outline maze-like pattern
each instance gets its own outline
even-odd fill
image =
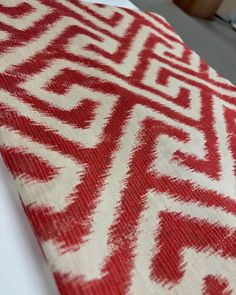
[[[0,148],[6,164],[14,177],[27,214],[32,224],[50,265],[62,295],[81,294],[128,295],[159,294],[236,294],[236,184],[235,180],[236,168],[236,89],[231,83],[220,76],[187,47],[163,18],[155,14],[99,5],[86,4],[76,0],[2,0],[0,5]]]

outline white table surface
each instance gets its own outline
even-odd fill
[[[20,202],[18,195],[12,182],[11,177],[4,164],[0,155],[0,295],[54,295],[58,294],[54,281],[42,253],[31,227],[26,217]],[[129,0],[87,0],[87,2],[93,2],[121,6],[119,7],[136,8]]]

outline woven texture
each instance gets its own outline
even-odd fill
[[[15,180],[23,205],[55,277],[62,295],[125,295],[199,294],[214,295],[236,294],[236,195],[235,191],[236,127],[236,87],[221,77],[186,46],[163,18],[155,14],[99,5],[86,4],[73,0],[2,0],[0,6],[0,146],[2,155]]]

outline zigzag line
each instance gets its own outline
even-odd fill
[[[229,235],[230,228],[234,230],[235,216],[214,208],[201,207],[196,204],[186,204],[173,199],[169,196],[165,194],[159,194],[149,191],[147,194],[146,207],[142,214],[139,223],[139,227],[137,230],[138,238],[135,250],[135,264],[132,271],[132,282],[128,294],[140,294],[139,290],[145,291],[142,289],[147,287],[150,294],[168,294],[170,295],[180,293],[185,289],[194,291],[194,294],[201,294],[203,285],[202,284],[203,279],[210,274],[228,279],[230,289],[234,290],[236,286],[234,278],[234,272],[236,261],[235,255],[226,256],[220,249],[224,248],[224,238],[233,240],[233,234]],[[163,240],[159,240],[160,234],[167,236],[170,233],[162,230],[163,224],[163,215],[173,214],[177,214],[177,218],[187,218],[192,224],[195,229],[192,231],[193,235],[189,239],[193,238],[197,236],[197,229],[195,224],[211,226],[211,235],[215,235],[217,242],[221,239],[222,243],[217,244],[212,239],[208,239],[209,246],[200,248],[196,245],[195,251],[186,244],[187,248],[182,250],[179,254],[182,258],[180,269],[176,272],[169,272],[168,275],[180,275],[181,277],[176,285],[165,278],[165,280],[154,280],[151,273],[152,269],[152,264],[155,263],[155,268],[159,265],[152,260],[154,256],[160,255]],[[168,257],[161,269],[167,269],[169,260],[173,258],[171,250],[169,252]],[[178,243],[174,237],[168,237],[173,251],[178,248],[172,243]],[[188,239],[188,235],[184,235],[178,234],[179,239]],[[142,268],[142,277],[135,271]],[[197,274],[192,281],[193,273],[197,271]],[[172,229],[176,230],[176,225],[172,224]],[[221,232],[222,236],[217,235],[217,231]],[[185,230],[183,226],[177,230]],[[158,242],[159,247],[155,248]],[[215,254],[211,253],[213,249]]]
[[[14,19],[11,15],[9,16],[5,14],[7,13],[3,11],[0,11],[1,15],[1,21],[9,24],[15,28],[16,28],[20,30],[25,30],[27,29],[40,19],[41,19],[47,14],[51,11],[50,10],[49,8],[39,3],[39,1],[34,0],[30,0],[29,3],[26,2],[22,3],[22,1],[18,0],[11,0],[11,5],[9,7],[10,9],[12,5],[18,5],[16,9],[16,7],[12,7],[14,10],[18,10],[23,5],[24,7],[28,4],[29,10],[26,10],[26,13],[23,13],[21,16],[16,18],[14,13]],[[6,12],[6,10],[7,8],[5,3],[3,7]]]
[[[124,65],[125,63],[127,64],[125,65],[130,64],[130,58],[126,57],[126,58],[123,63]],[[218,80],[217,84],[220,81],[221,84],[219,84],[218,90],[222,90],[222,81],[223,83],[222,79],[220,80]],[[223,84],[226,88],[229,87],[231,86],[227,83],[225,83]],[[165,54],[165,62],[168,61],[168,57]],[[77,24],[75,23],[77,22],[71,22],[70,20],[70,25],[73,25],[73,23]],[[94,54],[91,55],[93,56],[90,56],[91,59],[94,59]],[[110,61],[106,59],[105,61],[104,59],[105,64]],[[130,69],[127,74],[132,70],[132,66],[131,65]],[[169,59],[172,63],[173,62],[173,58],[171,58]],[[87,50],[86,53],[88,56],[89,58],[89,53]],[[123,71],[118,69],[120,68],[117,69],[118,72],[122,72]],[[231,93],[227,94],[232,96],[235,95]],[[154,58],[160,58],[160,54],[156,57]],[[195,55],[193,60],[196,60],[196,55]],[[3,62],[5,63],[4,56],[3,58]],[[33,55],[33,54],[29,55],[27,56],[29,57]],[[234,90],[235,89],[231,87],[229,90],[232,89]],[[114,65],[116,64],[112,64],[113,69],[114,67]],[[182,70],[186,70],[185,69],[181,69],[181,74],[182,72]],[[13,55],[12,53],[12,58],[15,53],[15,51]],[[133,64],[133,65],[137,62],[135,62],[131,64]],[[142,32],[139,33],[142,35]],[[126,67],[123,69],[126,70]],[[137,51],[137,55],[138,57],[138,53]],[[194,74],[195,75],[196,75],[195,71]],[[92,29],[95,31],[97,30]],[[194,66],[197,67],[198,69],[198,66]],[[147,30],[147,29],[148,28],[144,29]],[[11,58],[8,59],[11,60]],[[173,65],[174,64],[170,65],[173,66]],[[200,77],[201,79],[203,78],[201,77]],[[216,77],[213,78],[216,79]],[[143,29],[145,28],[144,26]],[[176,60],[175,63],[177,62]],[[42,39],[41,37],[40,39]],[[167,61],[166,59],[167,57]],[[40,40],[39,41],[40,43]],[[141,51],[141,48],[140,49]],[[198,65],[198,62],[197,63]],[[122,67],[121,68],[122,70]],[[202,80],[201,81],[202,83]]]
[[[64,210],[73,200],[72,195],[75,190],[75,187],[79,185],[84,169],[83,165],[73,161],[69,158],[57,152],[47,148],[46,147],[21,135],[17,132],[9,129],[3,126],[0,127],[1,136],[5,140],[0,142],[0,147],[5,149],[12,148],[34,155],[36,155],[49,163],[55,168],[58,174],[45,182],[38,182],[30,181],[26,178],[20,176],[15,179],[16,185],[25,205],[42,206],[51,207],[56,212]],[[60,167],[58,167],[58,163],[60,163]],[[56,198],[57,202],[54,202]]]
[[[128,121],[124,131],[124,135],[121,139],[119,149],[113,157],[112,167],[108,173],[108,177],[105,182],[106,184],[102,190],[95,211],[92,216],[92,228],[89,235],[86,237],[86,241],[81,245],[80,250],[64,255],[59,255],[60,250],[49,241],[44,244],[45,249],[54,256],[50,258],[53,262],[55,259],[59,261],[55,271],[68,272],[72,275],[78,274],[82,275],[89,281],[101,278],[103,274],[101,270],[105,260],[111,255],[111,249],[108,245],[109,230],[116,219],[118,207],[117,207],[121,200],[122,195],[121,193],[125,187],[126,179],[133,151],[138,143],[138,135],[141,123],[146,117],[151,117],[179,128],[188,131],[190,137],[189,142],[182,145],[181,149],[187,152],[191,149],[191,152],[203,159],[204,155],[204,139],[199,131],[190,129],[190,127],[181,125],[164,116],[142,106],[135,106],[132,116]],[[233,172],[229,169],[225,170],[223,161],[222,163],[222,179],[219,181],[211,180],[198,173],[198,178],[191,178],[191,172],[187,180],[192,181],[198,186],[205,187],[210,190],[227,190],[226,193],[233,193],[233,198],[235,186],[232,182]],[[172,140],[171,144],[166,145],[166,142],[161,142],[161,138],[165,139],[163,134],[158,141],[158,149],[174,146],[174,150],[179,149],[181,144],[177,145],[177,143],[174,145]],[[77,263],[72,266],[68,269],[63,269],[63,265],[68,265],[67,260],[72,255],[76,259]],[[94,253],[94,257],[91,256],[94,248],[102,250],[100,255]],[[92,253],[89,257],[93,261],[92,265],[88,263],[86,253]],[[160,173],[161,164],[159,159],[157,173]],[[198,146],[196,146],[194,137],[198,138]],[[115,184],[112,180],[115,174],[116,180]],[[172,161],[167,155],[167,161]],[[224,181],[228,181],[226,185],[222,184]],[[107,198],[112,193],[113,198]],[[210,182],[209,188],[206,181]],[[171,149],[171,156],[174,152]],[[226,144],[224,141],[221,146]],[[100,222],[102,217],[103,223]],[[172,171],[171,167],[168,171]],[[192,171],[192,176],[195,174]],[[109,212],[106,211],[109,207]],[[164,174],[166,175],[166,170]]]

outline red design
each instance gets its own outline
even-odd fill
[[[0,6],[1,21],[0,26],[0,150],[7,166],[13,174],[26,211],[44,251],[62,295],[79,294],[184,294],[188,288],[193,288],[192,294],[230,294],[236,292],[236,245],[235,226],[236,222],[235,145],[236,87],[221,77],[184,44],[165,20],[159,15],[106,6],[87,4],[74,0],[26,0],[8,2]]]

